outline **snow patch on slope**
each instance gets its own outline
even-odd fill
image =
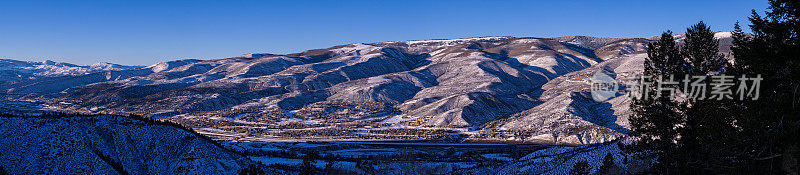
[[[727,38],[731,38],[733,35],[733,33],[731,32],[718,32],[714,34],[714,38],[716,39]]]

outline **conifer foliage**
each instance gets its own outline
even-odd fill
[[[657,89],[653,86],[641,85],[642,98],[634,98],[631,104],[631,110],[635,113],[629,118],[634,135],[640,139],[636,148],[643,150],[649,150],[653,149],[660,150],[653,155],[657,158],[659,163],[656,169],[664,170],[667,173],[676,166],[677,161],[674,156],[667,156],[676,154],[678,146],[675,141],[679,137],[677,125],[683,123],[684,116],[678,109],[679,103],[672,100],[667,96],[655,97],[655,93],[644,93],[647,92],[655,92]],[[645,61],[644,76],[654,77],[667,75],[684,69],[685,64],[681,57],[671,31],[668,31],[663,33],[658,41],[649,44],[648,57]]]
[[[732,58],[724,58],[718,51],[719,44],[711,29],[703,21],[688,28],[684,40],[678,45],[669,31],[663,33],[659,40],[650,44],[645,65],[644,76],[706,76],[702,82],[707,83],[709,75],[761,76],[759,98],[753,98],[754,94],[746,94],[752,98],[743,100],[717,99],[696,100],[692,99],[681,99],[669,100],[649,94],[643,94],[644,99],[634,99],[630,107],[634,113],[630,118],[633,134],[639,138],[635,148],[649,150],[658,161],[651,171],[657,174],[688,174],[711,173],[734,174],[745,173],[798,174],[799,151],[797,135],[800,131],[800,45],[800,25],[798,21],[800,2],[793,0],[770,0],[770,6],[764,17],[753,11],[750,18],[752,34],[745,34],[737,23],[733,37]],[[681,92],[686,92],[686,88],[679,88]]]
[[[569,172],[570,175],[588,175],[590,171],[590,169],[587,162],[585,161],[577,161],[573,166],[573,170],[572,168]]]
[[[769,0],[770,6],[764,17],[753,11],[750,18],[752,35],[745,34],[738,25],[734,37],[732,51],[736,58],[734,64],[738,72],[750,74],[761,74],[764,78],[761,84],[760,99],[742,102],[736,116],[737,125],[741,128],[741,154],[737,156],[741,159],[739,166],[746,171],[773,174],[798,174],[798,165],[800,154],[798,146],[798,135],[800,128],[800,21],[798,21],[800,1],[794,0]]]
[[[620,174],[619,170],[614,161],[613,155],[611,153],[607,153],[603,159],[602,164],[598,169],[596,174],[601,175],[609,175]]]

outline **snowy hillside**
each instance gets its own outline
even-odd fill
[[[608,154],[612,155],[613,165],[611,168],[611,174],[639,174],[644,172],[650,166],[654,163],[653,159],[645,157],[639,152],[626,152],[623,147],[626,145],[620,141],[574,147],[556,147],[539,150],[507,164],[494,167],[479,167],[459,173],[463,174],[567,174],[579,160],[588,162],[588,169],[591,174],[595,174],[602,164],[604,157]]]
[[[162,174],[234,174],[252,163],[248,158],[224,149],[215,143],[189,131],[175,127],[133,118],[106,115],[98,116],[60,116],[38,117],[17,117],[5,115],[0,118],[0,149],[0,164],[5,172],[12,174]]]
[[[483,37],[474,38],[349,44],[285,55],[269,54],[250,54],[215,60],[175,60],[140,68],[103,71],[0,84],[3,100],[35,100],[63,110],[93,113],[136,114],[181,123],[198,129],[205,134],[232,140],[385,140],[428,139],[544,143],[576,145],[599,143],[616,139],[628,132],[627,116],[629,112],[627,98],[618,97],[602,102],[594,102],[588,94],[589,77],[600,70],[619,78],[641,71],[647,43],[656,38],[616,38],[581,36],[568,36],[552,38]],[[721,47],[730,45],[729,34],[718,33]],[[9,65],[30,63],[7,61]],[[93,67],[109,69],[109,65]]]

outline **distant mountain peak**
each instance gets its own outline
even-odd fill
[[[39,77],[48,77],[63,76],[80,75],[102,71],[115,71],[139,68],[140,66],[126,66],[117,64],[100,62],[90,65],[79,65],[61,62],[57,62],[52,60],[38,61],[22,61],[10,59],[0,59],[0,70],[6,70],[14,73],[0,75],[0,82],[7,81],[17,81]]]

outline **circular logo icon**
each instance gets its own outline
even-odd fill
[[[614,97],[618,91],[619,86],[615,79],[599,70],[598,72],[594,74],[591,80],[591,95],[594,100],[598,102],[602,102]]]

